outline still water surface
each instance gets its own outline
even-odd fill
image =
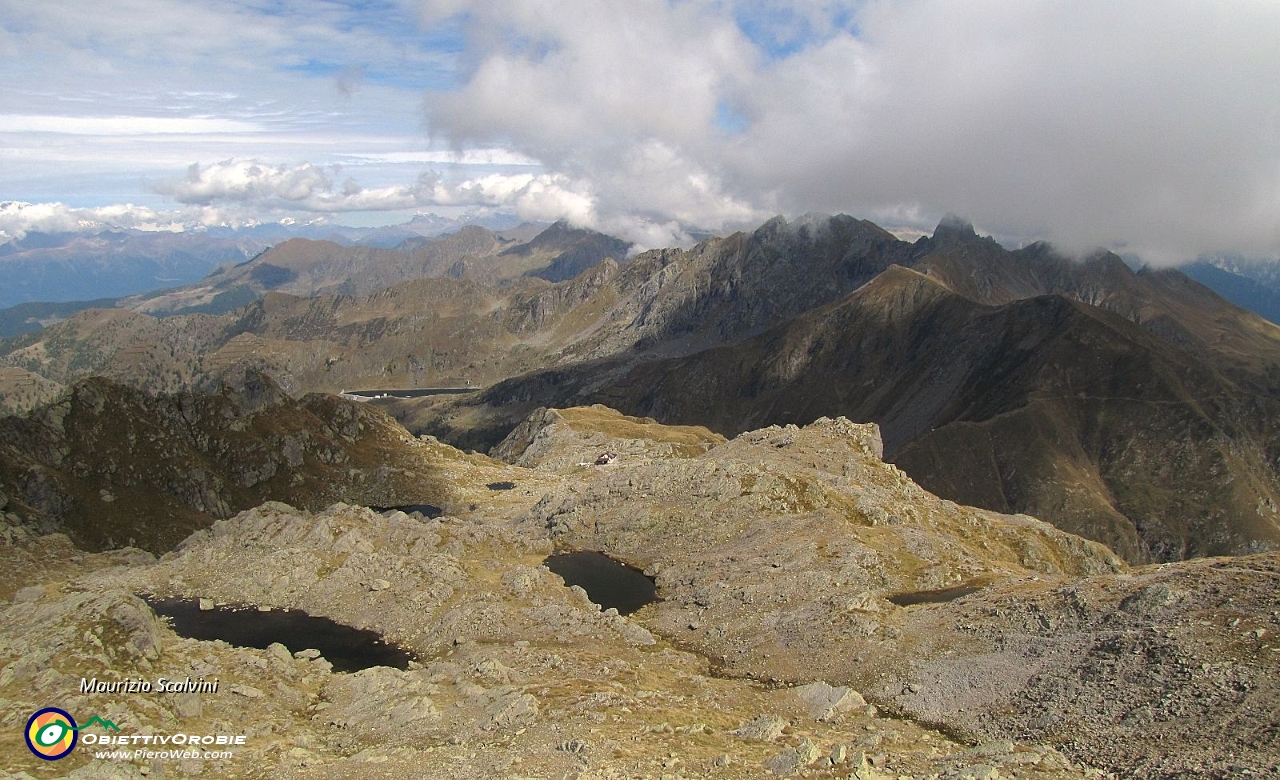
[[[144,597],[158,616],[167,617],[174,631],[184,637],[200,640],[221,640],[236,646],[264,649],[274,642],[279,642],[293,652],[314,648],[340,672],[352,672],[377,666],[407,669],[412,656],[408,651],[386,642],[376,632],[354,628],[296,610],[274,610],[263,612],[252,606],[220,606],[210,610],[200,611],[198,599],[157,599]]]
[[[631,614],[647,604],[656,601],[656,587],[653,581],[641,572],[612,559],[600,552],[576,551],[555,554],[545,559],[545,565],[564,580],[567,586],[578,585],[586,591],[592,602],[600,605],[602,609],[615,608],[621,615]]]

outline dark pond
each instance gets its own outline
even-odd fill
[[[143,596],[156,614],[167,618],[174,631],[184,637],[200,640],[221,640],[233,645],[263,649],[277,641],[293,652],[314,648],[340,672],[352,672],[377,666],[406,669],[413,656],[407,651],[385,642],[376,632],[354,628],[296,610],[258,611],[256,607],[218,607],[212,610],[200,611],[198,599],[156,599]]]
[[[427,519],[433,519],[443,516],[443,510],[435,505],[425,504],[414,504],[409,505],[390,507],[369,507],[377,512],[385,512],[393,510],[398,510],[407,514],[411,514],[417,512]]]
[[[603,609],[614,608],[622,615],[631,614],[647,604],[656,601],[656,587],[653,581],[638,570],[618,562],[599,552],[576,551],[553,554],[544,560],[545,565],[564,580],[567,586],[577,585],[583,588],[591,600]]]
[[[890,596],[886,599],[896,605],[904,607],[913,605],[931,603],[943,603],[955,600],[979,591],[982,587],[967,585],[935,590],[904,593]]]
[[[515,482],[503,481],[501,482],[497,482],[487,483],[486,487],[493,491],[500,491],[511,490],[515,488]]]

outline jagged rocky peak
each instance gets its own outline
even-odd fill
[[[1113,252],[1102,249],[1098,249],[1083,258],[1086,267],[1098,272],[1121,278],[1134,276],[1135,272],[1122,258]]]
[[[229,398],[239,407],[247,411],[257,411],[285,403],[290,396],[268,375],[251,368],[245,368],[222,378],[222,393]]]
[[[820,231],[828,228],[835,217],[829,214],[816,212],[807,212],[794,220],[790,223],[790,227],[794,230],[798,231],[804,229],[811,231]]]
[[[834,217],[829,214],[814,212],[807,212],[788,221],[786,217],[779,215],[771,218],[754,231],[753,235],[758,238],[764,239],[781,234],[787,234],[794,235],[805,232],[815,235],[829,228],[832,222],[837,219],[851,219],[846,216]]]
[[[752,237],[758,240],[765,240],[773,236],[786,232],[789,227],[787,220],[781,214],[771,218],[762,224],[751,233]]]
[[[566,236],[578,234],[585,232],[575,227],[565,220],[558,220],[550,225],[535,238],[533,242],[545,242]]]
[[[1075,263],[1095,272],[1103,272],[1121,277],[1134,276],[1136,272],[1117,254],[1109,250],[1099,247],[1075,254],[1064,251],[1049,241],[1037,241],[1013,252],[1020,258],[1044,265],[1049,264]]]
[[[948,213],[940,221],[934,231],[933,238],[935,242],[943,242],[976,238],[976,231],[971,221],[952,213]]]
[[[446,239],[459,243],[465,241],[478,244],[496,244],[502,241],[501,237],[493,231],[481,225],[466,225],[454,232],[444,234],[436,240]]]

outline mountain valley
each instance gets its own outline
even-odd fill
[[[1277,426],[1280,422],[1280,330],[1173,271],[1133,272],[1112,254],[1073,262],[1041,244],[1010,252],[957,219],[944,220],[932,237],[907,244],[867,221],[811,216],[789,223],[778,217],[751,233],[707,240],[690,250],[658,250],[625,259],[625,245],[556,224],[521,244],[475,226],[406,252],[289,241],[230,273],[249,280],[264,268],[287,269],[276,287],[300,293],[324,288],[338,278],[362,279],[364,293],[300,296],[276,290],[230,314],[154,317],[126,309],[89,310],[38,333],[7,342],[0,364],[34,404],[85,376],[100,375],[149,392],[215,391],[224,377],[259,370],[292,394],[363,387],[487,387],[474,396],[389,403],[404,425],[465,448],[487,450],[537,407],[598,403],[670,423],[706,425],[728,436],[755,427],[841,415],[882,425],[889,457],[939,495],[995,510],[1030,513],[1111,546],[1133,562],[1262,551],[1280,544]],[[576,277],[556,283],[536,275],[565,262],[586,266]]]
[[[294,238],[186,287],[82,311],[0,345],[0,711],[8,777],[48,776],[16,737],[30,712],[48,706],[105,717],[134,733],[244,733],[230,758],[142,764],[96,759],[86,744],[58,765],[72,777],[389,777],[654,778],[794,776],[880,778],[1262,777],[1280,771],[1280,646],[1280,329],[1175,271],[1132,270],[1109,252],[1069,259],[1043,243],[1009,251],[954,217],[910,244],[866,220],[811,215],[679,248],[635,252],[623,241],[566,225],[495,231],[475,226],[386,248]],[[338,672],[314,650],[282,642],[260,649],[182,638],[141,596],[261,610],[297,609],[376,633],[413,654],[408,668]],[[553,552],[596,550],[652,579],[658,598],[629,616],[602,607],[545,566]],[[85,694],[81,678],[219,677],[218,692]],[[364,400],[339,391],[444,388],[458,394]],[[228,311],[201,310],[228,293],[246,300]]]

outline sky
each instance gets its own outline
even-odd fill
[[[367,225],[401,222],[416,213],[511,212],[530,220],[564,219],[651,247],[689,244],[693,232],[749,228],[776,214],[848,213],[889,227],[929,231],[945,213],[961,215],[1008,245],[1047,239],[1072,252],[1102,246],[1168,264],[1211,253],[1280,258],[1280,3],[1269,0],[962,0],[485,0],[40,0],[0,0],[0,235],[106,226],[168,228],[289,219]]]

